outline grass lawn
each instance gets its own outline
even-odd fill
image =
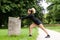
[[[59,32],[60,32],[60,25],[45,25],[46,28],[52,30]]]
[[[18,36],[13,36],[9,37],[8,34],[8,29],[0,29],[0,40],[36,40],[37,34],[38,34],[37,29],[38,28],[34,28],[33,31],[33,36],[31,37],[27,36],[29,35],[29,29],[27,28],[22,28],[21,30],[21,34]]]

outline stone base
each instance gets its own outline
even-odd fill
[[[18,16],[18,18],[13,17],[9,17],[8,26],[8,34],[9,36],[14,35],[19,35],[21,30],[21,21]]]

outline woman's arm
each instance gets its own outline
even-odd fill
[[[22,17],[19,19],[23,19],[21,20],[26,19],[29,17],[27,15],[26,17]]]
[[[23,20],[26,19],[30,17],[30,15],[23,17],[21,17],[19,18]]]

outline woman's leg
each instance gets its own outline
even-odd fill
[[[48,35],[44,38],[50,38],[50,36],[47,31],[46,31],[44,26],[42,25],[44,24],[40,24],[39,27]]]
[[[46,28],[41,24],[39,24],[39,26],[48,36],[48,32],[44,29]]]
[[[29,34],[32,35],[32,28],[36,27],[37,25],[34,23],[32,23],[29,28]]]

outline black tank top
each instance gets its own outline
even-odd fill
[[[31,14],[25,17],[21,17],[22,21],[23,19],[27,19],[27,18],[31,20],[36,23],[36,22],[40,20],[33,15],[35,14]]]

